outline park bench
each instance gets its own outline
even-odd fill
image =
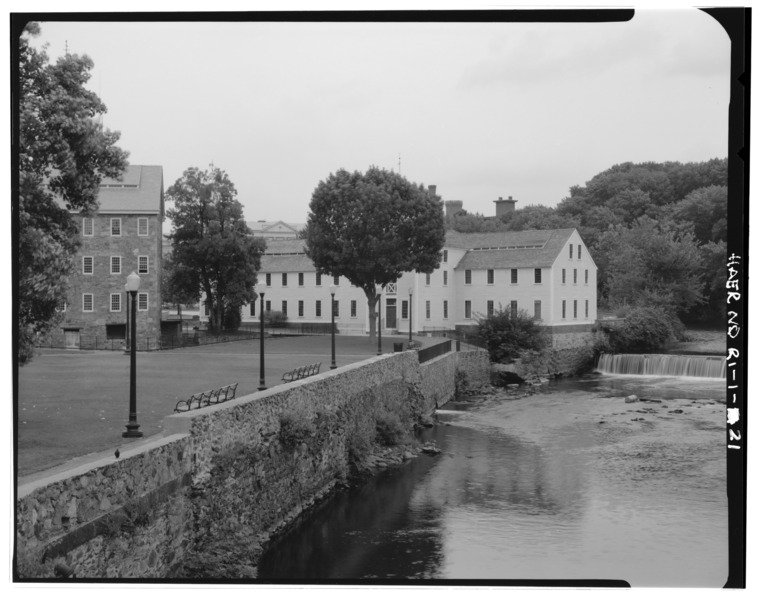
[[[188,400],[180,400],[176,405],[174,412],[183,412],[204,407],[213,404],[217,404],[235,398],[238,383],[234,383],[217,389],[194,394]]]
[[[290,382],[309,377],[319,373],[320,369],[322,363],[317,363],[308,365],[296,368],[290,371],[285,372],[282,377],[282,382]]]

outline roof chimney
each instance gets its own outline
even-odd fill
[[[504,199],[501,197],[497,200],[494,201],[496,205],[496,217],[499,217],[507,213],[515,211],[515,203],[518,202],[511,197],[513,196],[509,196],[508,199]]]
[[[436,195],[436,185],[429,185],[428,188],[428,192],[432,195]]]
[[[463,206],[463,202],[459,200],[448,200],[444,202],[445,206],[445,217],[451,217],[461,210]]]

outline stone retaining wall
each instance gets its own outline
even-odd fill
[[[260,543],[349,476],[353,457],[365,453],[376,438],[376,426],[411,431],[414,423],[430,416],[435,407],[454,396],[459,369],[473,382],[489,377],[486,353],[449,353],[420,366],[415,351],[380,356],[214,406],[166,417],[165,437],[133,445],[118,458],[106,458],[58,476],[19,487],[17,507],[17,574],[23,578],[52,577],[52,564],[60,560],[73,568],[77,578],[163,578],[175,575],[218,540],[248,540],[253,558]]]

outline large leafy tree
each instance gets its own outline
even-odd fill
[[[371,323],[376,317],[376,285],[384,286],[397,280],[405,272],[430,273],[439,266],[441,250],[445,239],[443,207],[441,199],[396,173],[372,166],[364,173],[339,170],[317,185],[312,196],[306,229],[306,243],[307,253],[319,272],[333,276],[344,276],[354,285],[362,289],[366,295]],[[375,340],[375,331],[371,326],[370,335],[371,341]]]
[[[78,231],[70,210],[89,216],[96,210],[99,185],[103,177],[119,177],[127,165],[127,153],[116,146],[120,134],[103,129],[97,118],[107,110],[97,95],[85,88],[93,63],[87,56],[67,55],[50,64],[47,55],[30,44],[30,38],[39,35],[40,29],[36,23],[28,23],[19,39],[18,70],[18,181],[17,196],[18,242],[17,246],[18,282],[17,306],[18,326],[17,361],[22,366],[32,358],[35,340],[48,333],[59,321],[55,306],[66,299],[67,283],[73,267],[72,258],[79,245]]]
[[[212,165],[208,171],[190,168],[167,190],[166,197],[174,206],[166,212],[175,227],[170,237],[172,244],[172,264],[175,275],[174,285],[184,293],[203,292],[210,314],[209,329],[236,328],[240,320],[240,307],[254,299],[253,288],[257,281],[257,272],[260,267],[260,258],[264,250],[264,241],[253,238],[243,216],[242,204],[237,200],[236,189],[226,173]]]

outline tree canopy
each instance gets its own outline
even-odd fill
[[[257,281],[257,272],[260,267],[260,258],[264,250],[264,241],[253,237],[244,219],[242,205],[237,199],[236,189],[226,173],[213,165],[207,172],[191,167],[167,190],[166,198],[175,205],[166,212],[175,227],[169,237],[172,245],[173,286],[185,294],[192,294],[193,290],[204,293],[209,315],[209,329],[236,328],[240,321],[240,308],[254,298],[253,288]]]
[[[404,272],[430,273],[439,266],[441,252],[445,238],[443,206],[440,198],[396,173],[372,166],[364,174],[340,169],[318,184],[312,195],[305,236],[307,253],[320,273],[336,276],[343,276],[366,293],[371,323],[375,319],[376,285],[384,286],[399,279]],[[374,339],[374,327],[370,339]]]
[[[90,215],[96,210],[99,185],[103,177],[119,178],[127,165],[127,153],[116,146],[120,134],[103,129],[97,118],[107,110],[97,95],[85,88],[93,63],[87,56],[67,55],[50,64],[46,53],[30,46],[30,38],[39,34],[39,25],[29,22],[19,40],[18,210],[18,328],[17,361],[22,366],[32,358],[35,340],[48,333],[60,321],[55,307],[66,300],[68,279],[72,271],[72,258],[79,245],[78,230],[69,211]],[[63,202],[65,209],[58,204],[57,198]]]

